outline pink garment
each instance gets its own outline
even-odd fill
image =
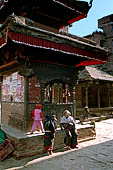
[[[43,125],[42,121],[34,120],[32,127],[32,130],[30,131],[34,132],[37,127],[38,126],[42,132],[44,131],[43,126]]]
[[[43,112],[39,109],[35,109],[34,112],[34,120],[42,120],[40,113]]]
[[[43,131],[44,131],[42,120],[41,115],[42,111],[39,109],[35,109],[34,112],[34,121],[32,127],[31,132],[34,132],[37,127],[38,126],[42,132]]]

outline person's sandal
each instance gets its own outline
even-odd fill
[[[34,133],[32,132],[29,133],[30,135]]]
[[[50,150],[49,152],[51,156],[53,154],[54,153]]]

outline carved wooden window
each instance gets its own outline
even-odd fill
[[[51,83],[46,86],[45,91],[44,99],[45,103],[49,103],[60,104],[67,104],[72,102],[71,97],[71,95],[70,86],[66,84],[55,82],[56,83],[52,83],[51,85]]]

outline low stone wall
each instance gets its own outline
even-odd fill
[[[30,157],[35,155],[39,155],[43,153],[44,153],[43,141],[44,139],[44,134],[37,134],[29,135],[25,134],[15,131],[11,131],[10,127],[3,127],[3,130],[6,132],[7,136],[12,142],[15,148],[14,152],[12,154],[13,157],[18,160],[26,157]],[[83,141],[94,139],[96,137],[96,133],[95,129],[93,125],[81,125],[78,129],[78,142],[85,142]],[[64,138],[65,134],[64,130],[62,130],[58,129],[56,132],[55,142],[54,146],[54,150],[63,149],[64,147]]]
[[[104,108],[89,108],[89,116],[95,116],[108,115],[113,115],[113,107],[106,107]],[[76,112],[77,116],[78,119],[80,115],[83,114],[84,108],[77,108]]]

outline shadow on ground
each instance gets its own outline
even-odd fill
[[[109,140],[109,141],[98,144],[85,147],[80,147],[79,149],[65,150],[67,149],[57,151],[56,150],[52,156],[48,156],[45,154],[40,155],[42,156],[36,156],[28,158],[22,160],[18,160],[18,161],[12,158],[8,158],[2,162],[0,162],[0,170],[9,170],[24,169],[26,168],[27,170],[30,169],[35,170],[35,168],[39,170],[44,170],[48,167],[50,166],[49,163],[50,161],[51,163],[51,167],[53,167],[53,170],[55,166],[55,170],[63,166],[64,168],[68,166],[66,165],[72,164],[73,161],[75,165],[77,162],[77,167],[79,162],[79,164],[82,164],[83,162],[84,166],[86,166],[91,163],[91,165],[95,164],[95,169],[97,165],[97,164],[101,165],[108,168],[108,167],[113,168],[113,149],[112,151],[113,145],[113,140]],[[62,167],[61,169],[63,169]],[[65,165],[62,165],[63,164]],[[45,169],[44,168],[45,166]],[[39,169],[40,168],[42,169]]]

